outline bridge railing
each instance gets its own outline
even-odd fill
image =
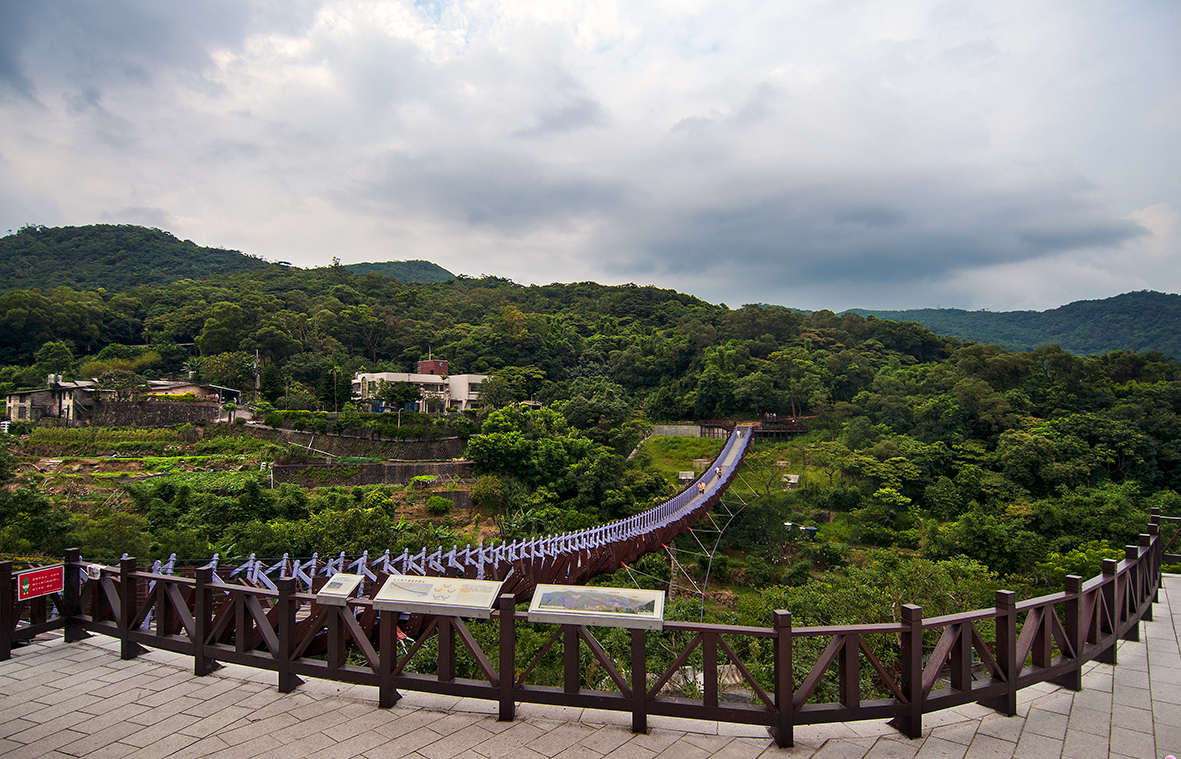
[[[206,675],[224,661],[276,672],[278,690],[289,693],[307,676],[378,687],[380,707],[392,706],[406,689],[497,701],[501,719],[512,720],[517,702],[553,704],[631,712],[633,730],[644,731],[651,714],[766,725],[781,746],[791,746],[793,725],[889,718],[906,736],[920,736],[924,713],[974,701],[1012,716],[1018,689],[1046,680],[1079,690],[1083,663],[1094,660],[1116,664],[1118,639],[1137,640],[1141,621],[1151,620],[1166,543],[1181,533],[1181,519],[1154,515],[1151,525],[1121,561],[1107,560],[1100,575],[1087,580],[1070,575],[1064,591],[1021,601],[1011,591],[997,591],[994,607],[927,619],[918,606],[904,606],[899,623],[794,628],[788,611],[775,611],[767,628],[669,621],[661,632],[528,623],[513,594],[502,595],[490,622],[426,615],[416,619],[374,609],[369,598],[350,599],[345,606],[323,606],[292,577],[278,579],[274,588],[217,580],[208,566],[189,579],[141,569],[131,557],[91,578],[75,549],[65,555],[65,588],[42,601],[17,602],[11,563],[0,563],[0,660],[9,658],[12,644],[64,627],[67,641],[99,633],[120,639],[122,658],[132,659],[148,646],[192,656],[195,675]],[[414,639],[404,638],[401,629],[417,629]]]

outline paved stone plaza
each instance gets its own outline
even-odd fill
[[[154,651],[132,661],[120,661],[116,641],[98,636],[70,645],[56,636],[13,651],[13,659],[0,665],[0,755],[7,757],[82,757],[116,759],[124,757],[315,758],[422,759],[472,758],[663,759],[809,757],[816,759],[916,759],[1160,757],[1181,753],[1181,577],[1167,576],[1153,622],[1142,625],[1142,641],[1121,643],[1118,667],[1090,663],[1079,694],[1044,684],[1021,691],[1018,717],[1006,718],[974,704],[925,716],[923,739],[909,741],[879,721],[796,728],[794,749],[777,749],[762,728],[650,717],[650,735],[632,735],[629,714],[520,705],[515,723],[496,722],[495,704],[410,693],[392,710],[377,709],[375,689],[312,680],[286,696],[275,691],[274,674],[230,666],[202,679],[191,675],[191,659]]]

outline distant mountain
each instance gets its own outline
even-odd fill
[[[454,274],[431,262],[422,260],[411,260],[407,261],[394,261],[374,263],[358,263],[345,265],[346,269],[357,275],[373,272],[405,282],[426,283],[434,283],[445,282],[455,278]]]
[[[78,227],[56,227],[26,226],[13,234],[0,238],[0,292],[31,289],[47,290],[64,285],[78,291],[104,288],[108,291],[120,291],[146,284],[162,284],[183,279],[252,271],[274,265],[237,251],[199,246],[188,240],[181,241],[168,232],[139,226],[98,224]]]
[[[851,309],[856,314],[903,322],[919,322],[937,334],[983,343],[995,343],[1011,350],[1026,350],[1045,345],[1057,344],[1065,350],[1078,355],[1101,354],[1116,350],[1159,351],[1175,358],[1181,357],[1181,295],[1147,291],[1137,291],[1101,300],[1078,301],[1045,312],[1031,311],[994,312],[951,309],[922,309],[898,311]]]

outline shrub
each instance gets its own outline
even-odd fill
[[[453,507],[453,503],[450,499],[440,496],[431,496],[427,502],[426,508],[431,514],[438,515],[443,515],[449,513]]]

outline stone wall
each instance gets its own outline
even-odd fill
[[[287,446],[310,447],[313,456],[317,450],[336,456],[369,457],[409,461],[435,461],[455,459],[463,455],[466,447],[466,442],[458,438],[447,438],[423,441],[396,441],[279,429],[249,425],[218,425],[206,428],[206,435],[248,435]]]
[[[676,424],[658,424],[653,427],[652,436],[659,436],[682,437],[701,437],[701,429],[699,425]]]
[[[344,486],[387,484],[406,485],[416,476],[432,475],[442,478],[468,479],[472,477],[471,462],[462,460],[439,462],[394,462],[355,464],[336,464],[320,462],[311,462],[296,464],[276,464],[271,468],[275,484],[292,483],[305,487]]]
[[[90,424],[94,426],[134,427],[167,427],[179,424],[213,422],[217,420],[221,412],[220,405],[213,403],[185,403],[154,401],[126,402],[101,401],[95,403],[89,417]]]

